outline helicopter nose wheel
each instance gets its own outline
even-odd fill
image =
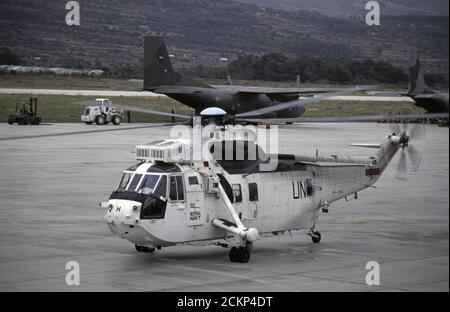
[[[231,262],[248,263],[250,259],[250,249],[247,245],[247,247],[234,247],[234,246],[230,249],[229,256]]]
[[[316,244],[319,243],[320,243],[321,239],[321,233],[317,231],[312,231],[314,232],[309,233],[309,236],[311,236],[312,242]]]

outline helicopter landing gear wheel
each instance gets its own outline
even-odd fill
[[[155,248],[145,247],[147,246],[141,246],[135,245],[135,248],[137,252],[142,253],[153,253],[155,252]]]
[[[250,259],[250,248],[248,247],[233,247],[230,249],[229,256],[231,262],[248,263]]]
[[[237,247],[231,247],[229,254],[229,258],[231,262],[237,262],[237,249],[238,251]]]
[[[308,234],[311,236],[312,240],[312,242],[316,244],[319,243],[320,243],[321,239],[321,233],[317,231],[315,231]]]

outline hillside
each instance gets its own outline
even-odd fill
[[[266,8],[225,0],[142,0],[119,1],[92,0],[88,2],[81,2],[81,26],[69,26],[65,24],[65,0],[1,0],[0,5],[0,47],[8,47],[23,57],[28,57],[28,65],[51,66],[62,66],[78,68],[94,68],[107,67],[113,70],[141,72],[143,53],[143,34],[164,34],[177,66],[193,66],[198,64],[217,65],[219,56],[233,59],[242,54],[255,53],[280,52],[293,55],[310,55],[382,60],[406,67],[409,47],[419,48],[426,68],[430,71],[448,72],[448,17],[385,17],[380,27],[368,27],[362,19],[329,17],[310,11],[286,11]]]
[[[343,17],[347,17],[364,14],[365,10],[365,5],[369,0],[285,0],[236,0],[244,3],[292,11],[300,9],[305,10],[313,10],[325,15]],[[415,15],[419,16],[430,15],[430,16],[437,15],[449,16],[449,4],[448,0],[430,0],[426,1],[418,0],[378,0],[383,15]]]

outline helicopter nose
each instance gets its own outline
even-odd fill
[[[140,214],[141,204],[137,202],[125,200],[110,200],[106,205],[106,212],[104,219],[108,227],[113,234],[119,237],[127,240],[133,243],[142,245],[147,244],[152,241],[152,237],[149,236],[146,230],[142,225],[140,221]]]
[[[114,224],[133,225],[139,223],[140,212],[140,208],[141,204],[132,202],[124,201],[113,200],[108,202],[107,208],[106,210],[106,214],[104,218],[106,222],[110,224]]]

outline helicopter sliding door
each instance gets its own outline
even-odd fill
[[[183,210],[185,206],[185,191],[184,186],[183,175],[179,174],[175,174],[177,175],[170,175],[169,178],[169,200],[170,204],[180,210]]]
[[[207,212],[204,205],[204,195],[202,187],[202,182],[200,178],[195,174],[186,174],[186,207],[185,205],[186,212],[186,224],[189,226],[197,226],[202,225],[206,223],[206,216]]]
[[[246,183],[242,187],[242,195],[243,201],[245,208],[240,205],[238,206],[243,207],[239,210],[242,212],[242,219],[251,220],[258,218],[258,207],[260,203],[261,195],[261,184],[259,179],[253,175],[246,178]]]

